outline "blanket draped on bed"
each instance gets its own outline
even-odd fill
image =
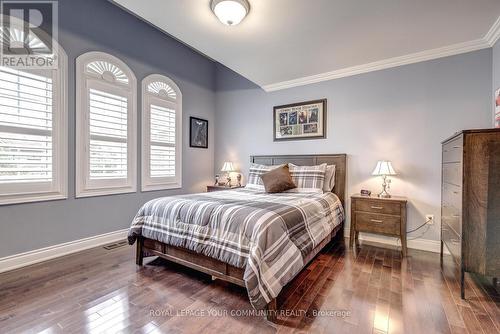
[[[130,228],[128,236],[129,243],[133,244],[138,236],[141,236],[194,251],[244,269],[244,279],[251,304],[257,309],[263,309],[304,266],[304,259],[344,218],[343,206],[337,196],[332,193],[319,194],[303,193],[289,193],[269,194],[259,191],[247,189],[234,190],[159,198],[145,203],[135,217]]]

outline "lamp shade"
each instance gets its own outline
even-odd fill
[[[232,162],[224,162],[224,164],[221,170],[223,172],[231,172],[235,171],[234,167]]]
[[[373,172],[372,171],[372,175],[376,176],[391,175],[396,175],[396,173],[392,166],[392,162],[383,160],[382,161],[378,161],[376,166]]]

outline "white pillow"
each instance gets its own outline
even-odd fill
[[[325,180],[323,188],[324,193],[325,192],[331,192],[333,189],[335,185],[335,178],[336,166],[334,165],[327,165],[326,171],[325,174]]]

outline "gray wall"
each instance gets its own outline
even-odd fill
[[[69,196],[67,200],[0,206],[0,257],[126,228],[142,203],[155,197],[188,192],[202,191],[204,185],[213,179],[214,135],[213,127],[215,100],[214,91],[215,69],[214,63],[105,0],[59,0],[59,40],[68,55],[69,71],[68,119],[69,133]],[[89,198],[75,199],[75,58],[86,51],[102,51],[111,53],[126,62],[136,75],[139,89],[141,80],[150,73],[159,73],[171,77],[179,86],[183,95],[183,136],[184,140],[183,155],[183,189],[174,191],[162,191],[104,196]],[[188,148],[188,121],[190,114],[209,120],[209,149],[200,149]],[[138,108],[142,104],[139,95]],[[140,161],[138,161],[138,170],[140,175]],[[140,116],[138,127],[140,131]]]
[[[434,214],[437,222],[422,238],[439,240],[441,162],[441,141],[460,129],[491,127],[491,114],[492,50],[488,49],[475,52],[366,74],[268,93],[225,67],[217,64],[216,85],[216,116],[217,132],[215,138],[215,168],[219,169],[225,160],[235,161],[245,176],[249,165],[249,156],[255,154],[288,154],[345,153],[349,154],[348,167],[348,194],[357,193],[362,187],[376,192],[380,190],[381,180],[370,175],[378,159],[390,159],[399,175],[393,179],[391,193],[409,197],[409,230],[425,221],[424,214]],[[272,107],[278,105],[310,100],[320,98],[328,98],[327,139],[285,142],[273,142]],[[410,236],[419,236],[418,232]]]

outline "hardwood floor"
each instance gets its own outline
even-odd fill
[[[441,271],[438,254],[410,250],[407,258],[402,260],[398,251],[364,245],[355,252],[345,250],[343,243],[328,246],[285,290],[278,302],[280,309],[288,312],[279,315],[278,325],[268,323],[260,316],[245,315],[251,308],[244,289],[219,281],[212,281],[210,277],[165,261],[147,258],[144,267],[138,268],[134,262],[134,247],[125,246],[109,251],[101,247],[0,275],[0,333],[38,332],[53,333],[106,332],[177,333],[355,333],[500,333],[500,296],[486,280],[467,276],[466,285],[467,301],[460,300],[457,268],[447,256]]]

